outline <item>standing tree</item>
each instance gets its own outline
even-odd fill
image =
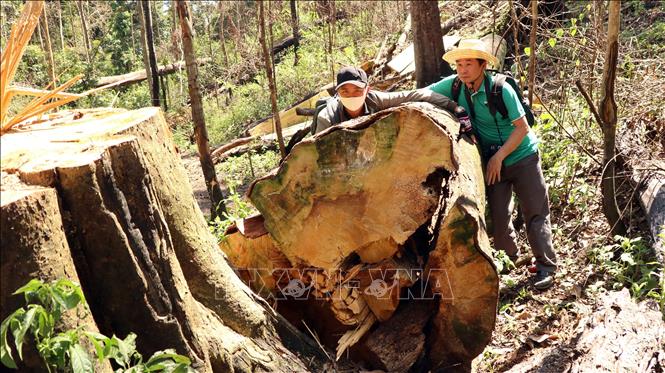
[[[77,0],[76,3],[77,8],[81,22],[82,29],[84,40],[85,46],[86,60],[89,64],[91,62],[90,57],[90,52],[91,46],[89,37],[88,32],[87,22],[85,14],[83,7],[83,0]]]
[[[615,152],[617,116],[617,107],[614,97],[614,88],[616,76],[616,70],[618,55],[618,37],[620,25],[620,14],[621,0],[609,1],[609,11],[605,61],[603,72],[601,96],[599,107],[599,113],[601,121],[601,128],[603,133],[604,165],[601,186],[603,198],[603,210],[612,228],[612,233],[625,235],[626,230],[619,213],[615,196],[616,161]]]
[[[48,7],[46,2],[44,8],[42,15],[40,19],[41,25],[41,29],[45,43],[45,48],[48,64],[49,74],[52,84],[52,88],[57,86],[55,70],[55,64],[53,54],[53,52],[48,25],[48,20],[47,11]]]
[[[226,41],[224,33],[224,27],[225,13],[224,2],[222,1],[218,2],[219,9],[219,38],[222,51],[224,60],[224,65],[227,69],[229,66],[229,60],[228,53],[226,47]]]
[[[205,121],[202,103],[202,99],[198,84],[198,68],[195,55],[193,43],[193,29],[191,24],[189,11],[187,3],[182,0],[177,0],[176,4],[180,22],[188,80],[188,87],[192,110],[192,117],[194,124],[194,133],[196,140],[200,161],[206,184],[212,205],[211,212],[212,218],[221,217],[226,210],[220,185],[218,181],[210,153],[207,130],[205,125]]]
[[[140,3],[142,11],[142,25],[144,29],[144,46],[146,47],[147,57],[147,61],[146,70],[150,87],[152,106],[160,106],[159,84],[158,71],[154,46],[152,20],[151,1],[141,1]]]
[[[334,1],[330,1],[329,4],[328,26],[329,36],[329,48],[328,52],[330,57],[330,61],[331,81],[335,82],[334,81],[335,77],[335,70],[334,63],[335,65],[334,52],[335,39],[336,17],[336,9]]]
[[[273,73],[273,64],[271,54],[268,47],[266,39],[266,26],[263,1],[259,1],[258,4],[259,10],[258,14],[259,34],[260,43],[262,48],[266,73],[268,79],[271,101],[274,127],[277,138],[280,151],[282,158],[286,157],[286,152],[283,138],[279,113],[279,110],[277,106],[277,97],[275,77]]]
[[[438,80],[442,77],[447,76],[452,74],[452,70],[449,65],[442,60],[444,51],[443,38],[440,22],[440,15],[437,1],[431,0],[422,1],[420,0],[411,0],[410,4],[411,8],[411,23],[413,28],[414,50],[415,69],[416,83],[418,88],[424,87]]]
[[[290,0],[290,5],[291,25],[293,34],[294,42],[294,66],[298,65],[298,59],[299,37],[300,39],[299,30],[299,23],[297,11],[297,4],[296,0]]]
[[[62,6],[59,0],[55,2],[56,6],[59,25],[60,46],[60,50],[64,50],[65,46],[64,37],[64,31],[62,15]]]
[[[529,46],[530,50],[529,59],[528,84],[529,92],[528,99],[530,103],[533,103],[533,99],[535,87],[536,50],[537,23],[538,19],[538,0],[531,0],[531,21],[530,39]]]

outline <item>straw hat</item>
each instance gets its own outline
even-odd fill
[[[478,39],[464,39],[466,40],[461,40],[458,47],[444,54],[442,58],[447,62],[453,64],[459,59],[482,59],[493,65],[495,67],[499,65],[498,60],[493,54],[489,52],[486,43]]]

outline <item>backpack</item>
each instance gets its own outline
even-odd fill
[[[315,104],[315,110],[313,116],[312,122],[310,126],[310,133],[313,134],[315,133],[317,125],[317,119],[320,112],[321,111],[326,108],[327,105],[330,99],[334,98],[334,96],[330,96],[332,97],[326,97],[318,99]]]
[[[508,72],[502,73],[490,70],[494,85],[491,91],[488,95],[488,104],[491,114],[495,115],[497,111],[501,114],[504,119],[508,119],[508,111],[502,96],[503,87],[507,82],[517,94],[518,100],[524,110],[527,122],[530,127],[534,127],[535,119],[533,111],[525,97],[524,97],[516,79]],[[457,102],[461,91],[463,87],[462,81],[456,76],[452,86],[452,99]]]
[[[318,113],[326,107],[328,102],[332,97],[326,97],[317,100],[315,104],[315,109],[312,121],[309,127],[306,127],[297,131],[291,138],[285,148],[287,154],[289,154],[292,149],[295,145],[301,141],[309,134],[314,134],[316,129]]]

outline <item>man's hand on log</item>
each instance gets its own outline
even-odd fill
[[[460,124],[460,136],[465,135],[469,136],[473,144],[477,144],[477,141],[473,131],[472,123],[468,114],[462,106],[458,106],[455,110],[454,113]]]

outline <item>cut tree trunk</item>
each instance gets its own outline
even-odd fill
[[[450,114],[427,104],[411,104],[347,122],[296,144],[280,167],[251,186],[247,194],[262,216],[244,220],[229,229],[227,239],[220,244],[234,266],[250,286],[277,304],[277,309],[296,325],[312,327],[326,346],[336,348],[338,358],[348,350],[351,356],[372,368],[405,371],[409,369],[469,369],[471,360],[480,353],[489,341],[494,327],[498,294],[498,277],[491,258],[484,220],[485,208],[483,175],[477,149],[465,140],[456,141],[459,125]],[[393,319],[404,313],[414,315],[397,324]],[[385,325],[399,325],[399,330],[385,330]],[[414,307],[414,303],[424,303],[425,312]],[[383,340],[403,340],[393,345]]]
[[[196,369],[203,372],[238,371],[242,372],[299,370],[306,371],[326,370],[326,357],[316,345],[270,309],[238,279],[218,248],[195,201],[169,129],[158,107],[128,112],[93,112],[75,120],[57,124],[38,124],[39,131],[8,132],[0,138],[2,166],[2,295],[1,302],[3,315],[17,304],[7,294],[15,285],[30,277],[54,278],[65,276],[81,283],[98,329],[104,334],[124,337],[130,331],[138,334],[138,350],[146,356],[158,350],[171,347],[191,358]],[[94,330],[92,318],[79,321]]]
[[[0,317],[2,321],[17,309],[25,305],[23,295],[11,295],[14,291],[34,278],[39,279],[47,283],[64,278],[69,279],[76,283],[80,281],[63,227],[63,220],[58,202],[58,196],[55,189],[23,184],[16,175],[10,175],[2,172],[2,198],[0,214],[0,235],[2,239],[2,248],[0,252]],[[82,312],[78,318],[70,312],[63,314],[61,321],[63,331],[80,327],[88,331],[99,332],[91,314]],[[38,357],[36,349],[31,346],[24,353],[24,359],[18,368],[33,371],[39,371],[44,369],[42,360]],[[98,365],[96,370],[111,371],[110,365]]]

